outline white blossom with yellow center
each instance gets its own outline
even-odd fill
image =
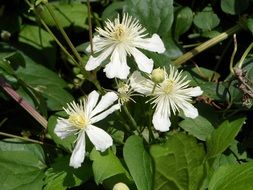
[[[113,104],[118,98],[115,92],[109,92],[104,95],[98,103],[99,95],[96,91],[92,91],[86,99],[81,100],[79,104],[74,102],[70,103],[67,108],[64,108],[65,112],[70,116],[67,119],[63,118],[58,118],[56,126],[54,131],[56,135],[63,139],[72,134],[78,134],[76,141],[74,149],[71,156],[69,165],[75,168],[80,167],[85,157],[85,132],[90,140],[94,145],[97,150],[101,151],[105,151],[108,147],[112,146],[113,141],[110,135],[103,130],[93,125],[95,123],[103,119],[116,110],[120,109],[120,104]]]
[[[130,68],[127,64],[127,55],[133,55],[139,69],[144,72],[151,73],[153,66],[153,60],[145,56],[138,48],[139,48],[159,53],[163,53],[165,49],[163,42],[157,34],[153,34],[151,38],[144,38],[148,34],[143,32],[147,30],[141,26],[138,21],[127,14],[124,14],[121,22],[119,16],[113,22],[109,20],[106,21],[104,29],[100,28],[97,28],[98,35],[94,36],[93,43],[94,53],[101,53],[96,57],[90,56],[90,57],[85,67],[86,70],[89,71],[96,69],[106,58],[110,56],[110,62],[105,66],[104,71],[108,78],[113,78],[126,79],[129,73]],[[90,51],[90,45],[87,49],[87,51]]]
[[[164,76],[165,76],[164,80],[160,83],[155,84],[151,79],[152,78],[148,79],[142,76],[140,72],[136,71],[131,75],[130,80],[130,84],[133,89],[138,92],[152,97],[150,100],[152,104],[156,107],[153,117],[152,122],[156,130],[162,131],[163,132],[168,131],[171,124],[170,119],[169,119],[172,113],[174,114],[179,111],[183,111],[185,116],[191,118],[196,118],[198,115],[198,111],[191,103],[192,97],[196,97],[202,94],[204,92],[198,87],[189,87],[189,80],[186,80],[186,77],[183,77],[181,72],[180,72],[172,66],[170,68],[169,76],[164,69]]]

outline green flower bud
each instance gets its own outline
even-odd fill
[[[129,190],[129,189],[127,185],[121,182],[120,182],[116,184],[115,184],[113,188],[113,190]]]
[[[157,84],[158,83],[159,83],[163,82],[165,78],[165,74],[163,69],[159,68],[155,69],[154,69],[151,74],[151,78],[153,82]]]

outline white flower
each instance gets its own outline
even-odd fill
[[[63,108],[68,115],[69,115],[68,119],[60,118],[58,120],[54,131],[56,135],[63,139],[71,134],[78,134],[75,145],[74,149],[71,156],[69,165],[75,168],[80,167],[84,159],[85,155],[85,132],[90,140],[94,145],[96,149],[103,152],[109,147],[112,146],[112,139],[110,135],[103,130],[93,125],[95,123],[103,119],[116,110],[120,108],[119,104],[112,105],[118,98],[114,92],[109,92],[104,95],[98,104],[99,95],[96,91],[92,91],[88,96],[87,99],[84,99],[78,104],[74,102],[70,103],[67,108]]]
[[[123,18],[121,22],[119,16],[112,23],[110,20],[106,20],[104,29],[100,28],[95,29],[99,35],[95,36],[93,39],[94,54],[100,52],[100,54],[96,57],[90,56],[90,57],[85,67],[87,71],[93,70],[99,66],[106,58],[110,56],[110,62],[105,66],[104,71],[108,78],[115,78],[126,79],[129,73],[130,68],[127,64],[127,54],[132,55],[134,58],[140,70],[144,72],[150,73],[153,68],[153,60],[148,58],[140,51],[136,48],[139,48],[159,53],[163,53],[165,49],[163,42],[157,34],[153,34],[151,38],[144,38],[148,34],[143,32],[147,30],[140,25],[138,20],[134,19],[127,14],[123,14]],[[90,51],[90,45],[87,49],[87,51]]]
[[[182,111],[186,117],[195,118],[198,116],[198,110],[190,103],[192,98],[200,95],[204,92],[198,87],[189,87],[189,80],[182,76],[181,72],[178,72],[178,70],[171,66],[169,76],[164,69],[165,79],[163,82],[156,84],[150,79],[144,77],[137,71],[134,72],[130,78],[130,84],[134,90],[138,92],[149,96],[153,96],[150,101],[156,108],[153,117],[152,122],[156,130],[162,131],[163,132],[168,131],[171,123],[169,118],[173,112],[174,115],[178,111]]]

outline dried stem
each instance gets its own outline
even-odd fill
[[[12,97],[15,101],[19,103],[20,107],[21,106],[34,118],[46,129],[47,127],[47,120],[38,112],[25,100],[5,81],[1,76],[0,78],[0,85],[6,93]]]

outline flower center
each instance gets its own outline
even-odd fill
[[[174,81],[170,79],[167,79],[165,82],[164,88],[164,92],[167,94],[171,93],[173,89],[174,83]]]
[[[125,28],[122,24],[118,24],[115,28],[114,34],[113,35],[116,40],[120,41],[124,41],[125,37]]]
[[[68,121],[74,126],[81,129],[86,127],[88,123],[88,119],[83,116],[84,115],[77,114],[73,114],[69,116]]]

